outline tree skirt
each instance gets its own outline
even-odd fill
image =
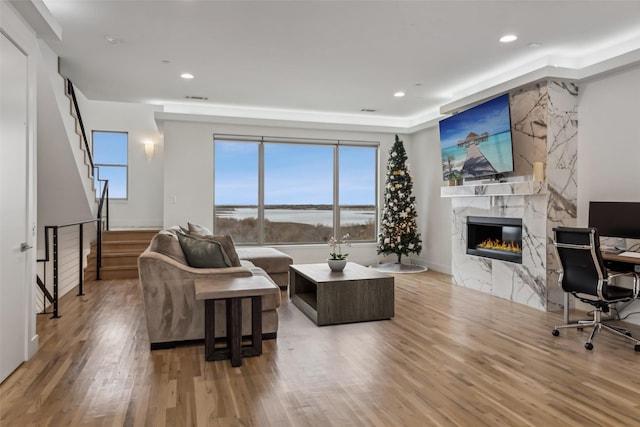
[[[426,266],[405,264],[391,263],[385,263],[383,264],[373,265],[370,267],[380,272],[391,273],[416,273],[426,271],[429,269]]]

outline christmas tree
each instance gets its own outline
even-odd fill
[[[384,194],[384,204],[381,223],[381,231],[378,236],[378,254],[394,254],[398,256],[397,264],[401,263],[402,256],[413,253],[420,254],[422,247],[420,235],[417,231],[416,220],[417,216],[415,198],[412,194],[413,186],[412,179],[406,163],[407,157],[402,141],[396,135],[394,144],[390,151],[389,160],[387,166]]]

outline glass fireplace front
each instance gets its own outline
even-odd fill
[[[467,254],[522,264],[522,218],[489,217],[467,216]]]

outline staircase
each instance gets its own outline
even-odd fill
[[[134,279],[138,278],[137,258],[147,247],[151,239],[160,230],[112,230],[110,231],[104,231],[102,235],[102,265],[100,278],[104,280],[121,279]],[[96,261],[97,247],[96,242],[92,242],[87,262],[84,272],[86,280],[93,280],[96,276]]]

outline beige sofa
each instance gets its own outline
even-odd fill
[[[253,275],[261,275],[268,278],[273,284],[273,292],[263,296],[262,303],[262,325],[263,339],[273,339],[277,337],[278,321],[278,309],[281,300],[280,289],[264,270],[245,260],[240,261],[241,267],[207,268],[193,268],[188,265],[174,228],[162,231],[152,238],[149,247],[138,257],[139,281],[142,292],[148,333],[151,349],[171,347],[180,342],[204,339],[204,302],[195,298],[194,279],[215,279],[221,277],[247,277]],[[226,337],[226,319],[223,301],[217,301],[216,312],[216,337]],[[243,304],[242,335],[251,334],[250,309],[250,299],[244,299]]]

